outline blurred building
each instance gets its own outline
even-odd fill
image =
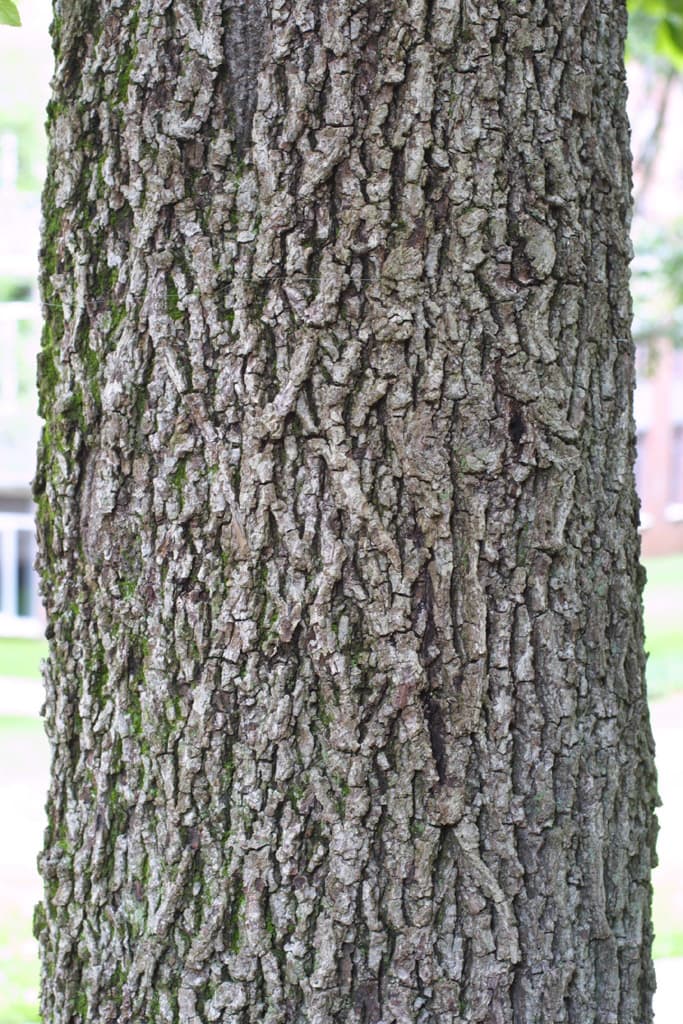
[[[674,346],[663,334],[675,335],[681,345],[680,308],[683,280],[672,282],[662,270],[663,259],[671,260],[671,247],[678,248],[683,233],[678,225],[683,215],[679,197],[683,192],[683,163],[678,135],[683,118],[683,89],[680,75],[662,74],[654,68],[632,63],[628,67],[629,107],[634,158],[635,214],[633,228],[637,258],[634,263],[634,334],[642,343],[638,347],[635,411],[637,434],[636,482],[641,502],[642,553],[646,557],[683,552],[683,348]],[[680,254],[673,265],[683,267]],[[651,241],[659,236],[659,246]]]
[[[16,136],[3,131],[0,135],[0,216],[5,242],[0,249],[0,635],[33,635],[42,631],[42,611],[33,564],[35,559],[35,534],[30,483],[33,475],[39,427],[35,381],[35,367],[41,327],[41,319],[36,287],[39,228],[39,200],[35,194],[17,190],[18,146]]]
[[[642,552],[644,557],[683,552],[683,349],[673,347],[667,340],[656,344],[654,352],[639,350],[638,382],[635,398],[635,413],[637,432],[636,482],[641,503]]]

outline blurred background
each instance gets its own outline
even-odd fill
[[[657,1024],[677,1024],[680,1018],[677,973],[683,974],[683,213],[683,0],[633,0],[627,53],[634,164],[634,332],[638,346],[635,410],[638,444],[636,475],[641,504],[642,551],[648,575],[645,597],[649,690],[663,805],[660,809],[659,863],[654,880],[655,951],[658,985],[655,1008]],[[38,1024],[38,959],[31,931],[32,910],[41,895],[35,860],[41,841],[50,756],[39,716],[41,701],[39,666],[45,651],[42,611],[33,567],[35,542],[30,488],[39,426],[35,385],[35,366],[41,323],[37,284],[41,189],[46,161],[43,125],[52,65],[48,28],[51,16],[50,0],[18,0],[23,23],[20,29],[0,26],[0,440],[0,820],[5,838],[0,847],[0,1024]]]

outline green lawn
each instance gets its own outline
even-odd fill
[[[645,564],[648,580],[644,594],[645,614],[646,648],[649,654],[647,670],[648,690],[651,699],[658,699],[683,689],[683,554],[648,560]]]
[[[40,663],[47,653],[47,642],[43,640],[37,640],[20,638],[14,639],[0,638],[0,676],[4,676],[36,679],[40,677]],[[0,1024],[6,1023],[0,1020]]]
[[[28,1024],[39,1021],[38,1006],[39,968],[37,954],[37,945],[32,935],[32,924],[30,918],[23,914],[15,914],[10,917],[4,915],[0,924],[0,1024]]]
[[[661,887],[655,887],[653,895],[653,922],[654,930],[653,955],[654,959],[665,958],[678,958],[683,957],[683,923],[671,908],[671,891]]]
[[[0,873],[0,1024],[31,1024],[38,1021],[38,948],[32,934],[32,907],[34,891],[40,894],[39,884],[31,882],[37,851],[36,819],[45,800],[49,759],[49,752],[42,721],[36,717],[0,716],[0,817],[6,825],[4,841],[12,844],[9,856],[3,858],[3,869]],[[17,873],[17,863],[27,866]],[[17,784],[22,792],[16,794]]]
[[[647,573],[647,583],[649,588],[672,587],[678,590],[679,594],[683,592],[683,554],[648,559],[644,563]]]
[[[45,732],[44,724],[42,719],[15,715],[0,715],[0,743],[22,743],[26,740],[30,741],[35,737],[43,737]],[[4,1023],[0,1017],[0,1024]]]

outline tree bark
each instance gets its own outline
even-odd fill
[[[381,1024],[646,1024],[651,1021],[650,894],[656,790],[645,691],[631,401],[634,373],[628,288],[630,172],[623,66],[624,5],[606,0],[501,3],[490,0],[207,0],[57,1],[53,30],[57,66],[49,115],[50,167],[44,199],[43,284],[46,324],[39,380],[45,426],[36,481],[43,588],[50,626],[45,715],[54,755],[42,868],[46,897],[35,917],[43,958],[42,1013],[49,1024]]]

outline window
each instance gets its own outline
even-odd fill
[[[672,375],[675,380],[679,380],[683,379],[683,348],[676,347],[673,349],[672,364]]]
[[[642,504],[644,506],[645,464],[645,453],[647,433],[643,431],[639,431],[637,435],[637,440],[635,470],[636,488]]]
[[[647,446],[647,439],[648,435],[646,431],[639,431],[637,435],[637,440],[635,470],[636,487],[640,503],[640,529],[644,530],[652,525],[652,516],[646,511],[647,499],[646,491],[647,489],[646,466]]]
[[[32,514],[3,512],[0,515],[0,617],[6,627],[19,620],[34,620],[40,616],[40,604],[37,592],[36,577],[33,567],[35,555],[35,538]]]
[[[670,472],[668,486],[668,498],[669,504],[683,507],[683,425],[678,425],[673,428],[671,443]]]
[[[32,408],[35,390],[35,364],[39,346],[40,324],[39,310],[34,302],[12,302],[0,301],[0,411],[4,415],[15,415],[18,403]]]
[[[35,538],[32,530],[18,530],[17,535],[17,614],[21,617],[32,617],[36,612],[36,593],[33,566],[35,558]]]

